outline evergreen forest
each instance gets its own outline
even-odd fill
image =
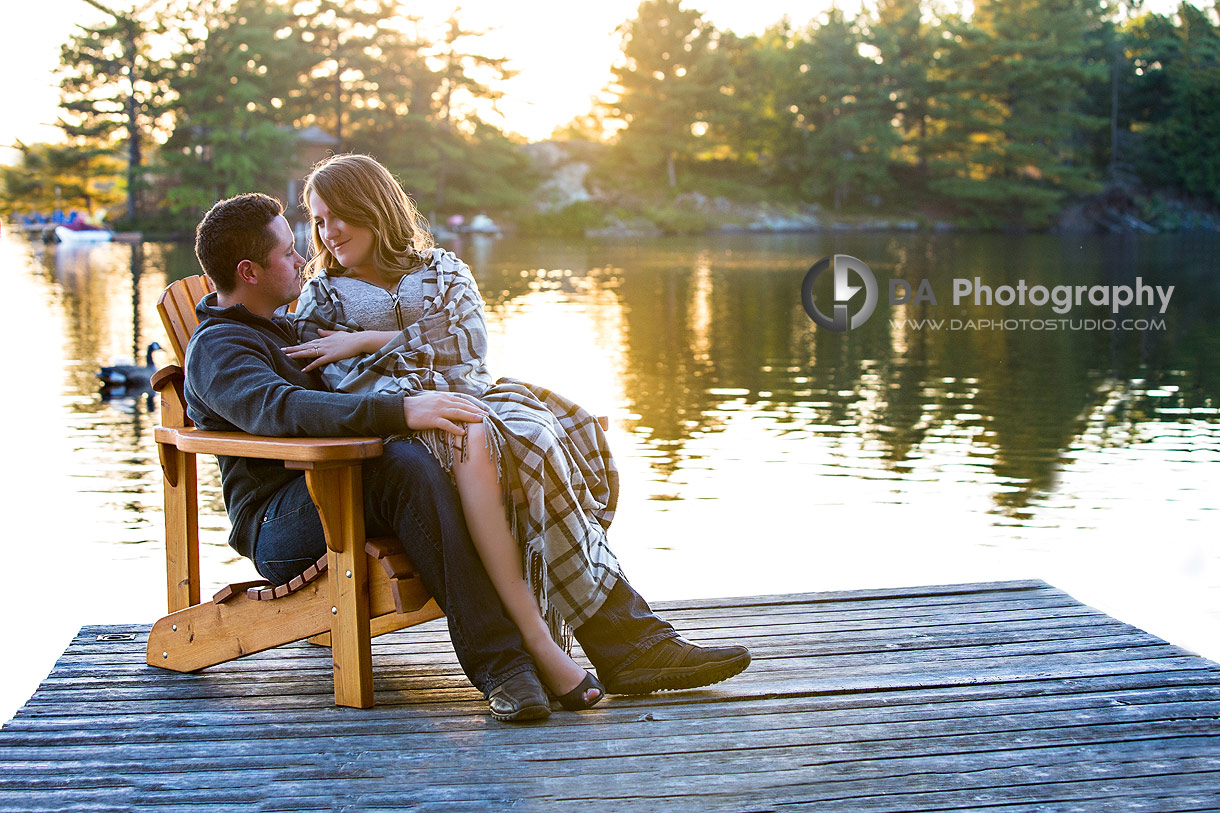
[[[805,28],[780,19],[755,36],[717,29],[697,8],[697,0],[647,0],[617,30],[622,52],[587,114],[557,129],[552,138],[565,159],[587,163],[591,200],[544,204],[538,191],[549,172],[495,114],[512,62],[484,48],[484,34],[456,11],[441,25],[427,24],[400,0],[163,0],[126,11],[84,0],[106,14],[106,23],[80,28],[62,47],[60,70],[62,142],[18,145],[20,162],[0,169],[0,210],[9,215],[58,208],[103,209],[116,226],[169,234],[189,230],[213,201],[243,191],[282,191],[303,174],[301,144],[312,138],[326,150],[369,152],[391,168],[425,212],[437,216],[483,212],[542,231],[581,228],[643,211],[669,231],[699,230],[700,213],[680,209],[690,198],[841,214],[884,212],[986,228],[1047,228],[1071,205],[1107,199],[1151,220],[1169,209],[1214,212],[1220,203],[1220,18],[1216,7],[1184,3],[1171,15],[1142,10],[1141,3],[1098,0],[979,0],[965,7],[928,0],[876,0],[855,16],[833,7]]]

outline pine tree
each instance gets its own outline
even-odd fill
[[[895,125],[903,139],[897,158],[915,166],[921,179],[926,179],[928,172],[930,108],[938,91],[935,75],[939,30],[926,8],[926,0],[879,0],[874,17],[868,21],[867,43],[877,49],[881,62],[881,74]]]
[[[713,49],[716,33],[698,11],[683,8],[680,0],[643,0],[636,17],[622,25],[624,64],[614,69],[617,99],[612,106],[612,115],[627,124],[620,137],[620,147],[637,167],[645,171],[663,168],[670,189],[677,185],[677,163],[692,157],[700,145],[697,133],[706,127],[705,113],[719,87],[710,66],[709,53]]]
[[[353,148],[376,154],[396,175],[425,212],[435,216],[444,211],[476,212],[484,209],[511,208],[524,200],[534,181],[527,162],[498,128],[483,118],[502,95],[499,84],[512,75],[505,58],[484,53],[479,40],[488,32],[467,28],[456,11],[436,30],[425,30],[417,18],[398,18],[405,24],[378,40],[375,47],[383,66],[376,73],[379,97],[375,112],[360,118],[351,135]]]
[[[958,19],[948,19],[943,40],[941,107],[933,110],[939,126],[932,144],[939,157],[928,164],[936,177],[930,186],[953,201],[974,207],[993,219],[1039,227],[1048,223],[1066,195],[1092,193],[1101,189],[1079,135],[1104,126],[1104,120],[1085,114],[1082,103],[1087,87],[1104,73],[1105,67],[1088,63],[1089,37],[1100,26],[1101,8],[1095,0],[980,0],[970,25]]]
[[[704,118],[709,126],[705,150],[760,175],[757,180],[766,183],[792,178],[792,168],[781,163],[793,136],[793,116],[784,100],[787,83],[781,79],[796,68],[790,51],[795,45],[795,35],[786,19],[766,29],[760,36],[739,37],[731,32],[720,33],[714,54],[717,58],[713,75],[719,81],[718,93],[710,95]]]
[[[284,123],[282,111],[286,98],[293,92],[302,57],[288,36],[293,18],[283,6],[259,0],[238,0],[206,6],[191,23],[201,34],[184,29],[185,51],[178,56],[178,73],[170,84],[177,97],[174,107],[175,126],[162,154],[172,185],[167,199],[172,211],[190,213],[191,220],[218,199],[254,189],[275,189],[283,185],[285,166],[293,154],[294,134]]]
[[[456,9],[445,22],[444,35],[430,55],[431,59],[440,65],[436,72],[439,79],[439,87],[435,96],[437,104],[437,126],[433,132],[437,159],[432,206],[439,210],[446,206],[447,184],[451,171],[459,162],[464,151],[461,142],[480,127],[477,114],[469,104],[476,99],[493,104],[503,95],[491,82],[499,83],[514,75],[506,66],[507,58],[488,56],[464,49],[468,40],[482,36],[488,32],[464,28]]]
[[[399,34],[385,25],[397,15],[397,4],[391,0],[376,0],[371,4],[353,4],[335,0],[311,0],[291,7],[296,15],[294,36],[303,58],[302,69],[296,78],[298,87],[287,103],[287,114],[304,126],[316,125],[338,139],[341,150],[351,149],[354,118],[366,118],[380,106],[380,84],[378,79],[386,68],[382,63],[380,46],[388,38],[396,38]]]
[[[1171,186],[1214,203],[1220,203],[1220,109],[1215,102],[1220,95],[1220,30],[1210,14],[1185,2],[1180,7],[1176,19],[1150,13],[1132,22],[1126,34],[1137,71],[1132,94],[1133,124],[1137,131],[1135,162],[1142,176],[1157,186]]]
[[[116,147],[120,142],[126,142],[127,168],[128,219],[137,220],[141,213],[140,201],[145,145],[165,111],[168,74],[165,64],[152,56],[152,45],[160,28],[160,22],[151,11],[153,4],[149,3],[131,12],[114,11],[96,0],[82,0],[108,15],[112,22],[84,28],[63,46],[60,64],[63,117],[60,124],[70,139],[81,139],[90,143]]]
[[[793,146],[801,194],[810,199],[828,198],[837,211],[849,200],[881,197],[893,187],[888,169],[898,138],[887,111],[892,107],[879,63],[859,53],[862,35],[855,21],[849,21],[840,9],[832,9],[821,24],[813,26],[792,51],[795,68],[789,73],[786,93],[797,136]]]

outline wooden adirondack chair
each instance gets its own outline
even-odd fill
[[[148,664],[186,673],[304,638],[333,647],[335,703],[343,706],[368,707],[374,704],[369,638],[443,616],[416,575],[399,542],[391,538],[365,539],[360,470],[361,460],[381,455],[382,443],[378,438],[288,439],[198,430],[185,412],[183,363],[187,344],[198,323],[194,305],[214,287],[203,274],[171,284],[162,295],[157,306],[179,364],[160,369],[152,380],[161,402],[161,424],[154,431],[164,475],[167,579],[169,614],[154,624],[146,647]],[[327,556],[286,586],[254,581],[226,586],[207,603],[200,602],[197,476],[195,456],[201,453],[283,460],[286,467],[304,470],[308,488],[320,514],[328,550]]]

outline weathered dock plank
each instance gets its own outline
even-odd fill
[[[27,704],[0,732],[0,810],[258,809],[263,810],[431,810],[442,811],[612,809],[731,811],[810,809],[826,811],[1190,811],[1220,809],[1220,666],[1106,616],[1042,582],[1026,581],[675,602],[659,606],[693,640],[735,641],[751,646],[755,661],[743,676],[709,689],[636,698],[613,697],[583,714],[559,712],[542,725],[495,724],[455,663],[444,623],[433,622],[374,642],[376,708],[363,710],[334,707],[328,650],[300,643],[186,676],[144,666],[145,626],[86,627]]]

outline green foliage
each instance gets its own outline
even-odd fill
[[[569,205],[559,210],[548,212],[533,212],[525,215],[518,220],[519,229],[526,234],[547,236],[570,237],[582,237],[586,231],[602,225],[605,215],[601,207],[591,202],[581,201]]]
[[[714,33],[699,12],[683,8],[680,0],[644,0],[639,7],[637,17],[621,26],[625,64],[614,69],[618,97],[612,108],[612,115],[625,121],[627,126],[619,141],[619,147],[636,171],[650,173],[662,170],[671,189],[677,186],[677,163],[693,156],[700,148],[700,132],[707,124],[705,112],[718,94],[719,61],[713,52]]]
[[[1200,211],[1198,208],[1190,206],[1187,201],[1168,197],[1160,194],[1153,194],[1136,201],[1139,218],[1160,230],[1173,232],[1199,230],[1216,231],[1220,230],[1220,215]]]
[[[860,53],[861,31],[837,9],[830,11],[823,24],[813,27],[792,49],[791,84],[785,89],[797,136],[791,144],[789,165],[795,170],[799,193],[808,200],[829,200],[837,212],[847,201],[868,195],[882,196],[894,188],[887,169],[900,136],[890,121],[892,104],[884,85],[881,65]]]
[[[437,90],[433,97],[433,115],[424,135],[436,150],[432,171],[435,179],[430,206],[435,210],[445,209],[476,210],[491,207],[514,206],[520,203],[520,172],[528,170],[528,162],[513,150],[501,133],[481,120],[469,103],[475,99],[494,102],[503,95],[492,83],[501,82],[514,74],[506,68],[506,58],[488,56],[468,49],[469,42],[487,33],[464,28],[455,9],[445,24],[443,36],[428,52],[428,59],[436,66]]]
[[[143,180],[144,148],[166,111],[169,71],[168,63],[153,56],[153,43],[161,23],[149,3],[130,12],[115,11],[95,0],[84,1],[108,14],[111,21],[91,28],[83,28],[62,47],[60,67],[63,117],[60,123],[70,139],[87,143],[98,149],[117,149],[125,143],[128,166],[128,216],[138,217]]]
[[[1138,14],[1124,21],[1100,0],[976,0],[969,19],[928,0],[880,0],[855,18],[836,8],[799,32],[784,19],[755,36],[718,30],[681,0],[645,0],[620,28],[624,52],[607,102],[556,136],[609,146],[589,152],[591,182],[671,233],[717,226],[708,212],[672,202],[683,191],[749,203],[825,203],[840,211],[956,211],[984,225],[1044,227],[1068,201],[1097,192],[1101,178],[1130,178],[1217,205],[1220,199],[1220,30],[1215,9],[1183,4],[1176,15]],[[404,13],[404,0],[165,0],[129,11],[110,11],[101,0],[81,0],[109,13],[106,23],[82,30],[63,46],[61,81],[67,147],[31,146],[19,166],[0,171],[0,206],[45,208],[55,201],[96,208],[127,192],[131,223],[190,224],[214,199],[254,188],[282,194],[288,179],[302,176],[307,162],[296,134],[314,125],[337,139],[336,149],[368,152],[389,165],[428,215],[529,212],[540,175],[510,138],[483,118],[510,73],[502,57],[484,53],[482,32],[469,28],[456,12],[435,29]],[[577,205],[556,214],[522,214],[524,228],[567,235],[601,223],[601,205]],[[115,178],[126,157],[127,179]]]
[[[646,208],[642,214],[666,235],[695,234],[706,231],[721,224],[720,220],[695,208],[673,204],[663,206]]]
[[[959,211],[996,226],[1046,227],[1067,202],[1100,192],[1103,178],[1133,165],[1141,175],[1211,201],[1220,201],[1220,50],[1216,12],[1184,4],[1174,18],[1147,14],[1116,26],[1114,7],[1099,0],[978,0],[969,19],[928,0],[882,0],[855,20],[837,8],[802,32],[782,21],[756,37],[718,31],[680,3],[649,0],[624,27],[624,64],[616,70],[618,99],[606,111],[623,126],[615,150],[592,173],[601,183],[637,196],[663,188],[661,170],[680,170],[684,180],[667,184],[671,195],[681,189],[707,190],[708,168],[732,165],[740,172],[735,200],[748,188],[828,203],[841,210],[883,206],[891,210]],[[688,132],[692,124],[707,127],[701,137]],[[681,59],[681,73],[672,66],[675,52]]]
[[[171,186],[167,195],[168,208],[192,221],[218,199],[254,189],[282,189],[295,148],[293,132],[280,124],[278,109],[294,90],[293,80],[303,61],[293,43],[284,34],[293,20],[284,9],[258,0],[238,0],[230,5],[209,10],[203,36],[197,38],[184,31],[187,48],[178,58],[180,70],[170,86],[177,95],[174,130],[162,151],[162,162]]]
[[[1100,27],[1100,6],[1093,0],[1051,3],[1042,0],[990,1],[977,3],[971,22],[949,17],[943,22],[928,114],[928,189],[957,204],[984,210],[992,220],[1023,226],[1045,227],[1068,195],[1090,194],[1100,190],[1096,168],[1089,164],[1085,137],[1103,127],[1105,121],[1084,111],[1087,90],[1106,70],[1088,60],[1091,38]]]
[[[337,138],[339,152],[355,148],[361,133],[379,129],[398,116],[429,114],[440,78],[424,63],[423,44],[410,30],[418,18],[404,16],[396,0],[370,0],[360,3],[313,0],[297,3],[273,0],[290,18],[287,40],[300,57],[301,64],[287,77],[295,86],[286,93],[282,117],[300,127],[317,126]]]
[[[1177,20],[1149,13],[1132,21],[1124,33],[1136,67],[1131,96],[1133,103],[1131,115],[1133,165],[1144,178],[1158,186],[1174,187],[1212,203],[1220,203],[1220,107],[1215,103],[1220,94],[1220,32],[1212,15],[1183,2]]]
[[[471,132],[446,129],[443,125],[431,123],[425,132],[431,139],[432,154],[417,152],[413,147],[418,141],[402,140],[402,149],[387,154],[394,156],[389,165],[397,169],[405,186],[416,198],[425,212],[456,212],[468,214],[490,211],[511,211],[532,201],[532,191],[541,179],[527,158],[501,131],[478,120],[471,122]],[[437,189],[442,181],[445,187]],[[443,175],[437,170],[444,167]]]
[[[921,178],[926,180],[931,149],[929,131],[933,100],[940,90],[935,76],[938,65],[941,31],[928,15],[923,0],[880,0],[874,17],[863,21],[866,43],[876,49],[880,65],[879,77],[886,97],[881,106],[902,140],[894,155],[897,163],[916,165]]]
[[[694,162],[683,170],[683,178],[678,187],[678,192],[697,192],[710,198],[722,197],[730,201],[739,203],[784,202],[797,203],[800,198],[789,178],[778,176],[773,177],[773,173],[757,166],[725,158],[718,160],[711,159]],[[766,181],[760,184],[760,178]]]
[[[784,165],[785,151],[794,137],[793,119],[786,97],[791,82],[783,79],[791,76],[794,66],[790,50],[797,40],[785,22],[769,27],[760,37],[739,37],[731,32],[723,32],[716,41],[716,81],[718,92],[704,115],[709,126],[704,152],[714,160],[729,160],[754,172],[756,181],[761,178],[768,181],[783,180],[792,167]]]
[[[511,75],[503,57],[482,54],[477,46],[483,33],[466,28],[455,11],[439,31],[424,30],[421,19],[403,14],[400,0],[364,0],[356,4],[331,0],[174,0],[125,14],[111,12],[112,22],[80,33],[63,50],[65,128],[89,148],[105,152],[127,143],[133,189],[143,188],[147,177],[157,177],[155,205],[137,213],[134,199],[129,224],[190,225],[215,199],[258,188],[281,196],[289,178],[305,174],[298,133],[315,126],[336,139],[335,151],[369,152],[395,170],[427,211],[510,211],[527,202],[539,175],[500,130],[480,119],[479,105],[499,99],[499,82]],[[144,155],[154,133],[165,139],[150,170]],[[29,196],[37,191],[12,172],[10,188]]]
[[[91,214],[100,209],[105,210],[122,200],[124,194],[123,165],[109,151],[71,144],[18,145],[21,153],[20,162],[13,166],[0,166],[0,211],[7,215],[30,212],[48,213],[57,208],[64,210],[79,209]]]

